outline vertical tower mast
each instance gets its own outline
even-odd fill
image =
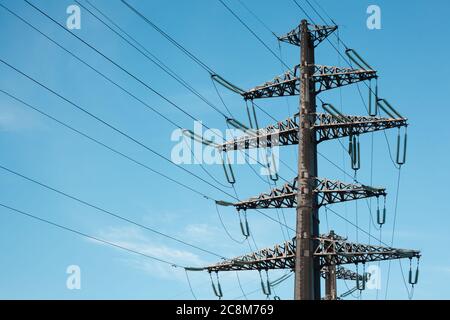
[[[314,45],[308,28],[308,24],[306,20],[302,20],[300,25],[301,49],[300,78],[300,94],[299,119],[300,127],[298,131],[299,138],[298,151],[299,160],[298,165],[298,186],[296,216],[296,239],[297,243],[295,273],[295,299],[304,300],[320,299],[320,272],[317,268],[313,254],[315,249],[314,238],[318,236],[319,230],[317,200],[317,196],[314,192],[314,178],[317,177],[317,145],[312,126],[314,122],[311,118],[315,115],[316,109],[315,85],[313,80],[314,68]]]
[[[377,78],[376,72],[367,65],[363,66],[357,63],[359,69],[320,65],[315,64],[315,47],[327,38],[338,27],[309,24],[306,20],[302,20],[299,26],[277,39],[301,47],[300,64],[273,79],[247,91],[240,90],[236,91],[246,100],[299,95],[299,112],[287,119],[257,130],[251,134],[230,140],[218,145],[218,149],[223,152],[280,146],[298,145],[298,172],[292,181],[269,191],[236,203],[218,202],[224,205],[232,205],[239,211],[243,210],[281,208],[296,208],[296,237],[290,241],[211,265],[200,269],[218,273],[223,271],[258,270],[289,269],[295,272],[294,295],[295,300],[321,300],[321,277],[325,278],[325,299],[338,299],[336,284],[338,279],[357,281],[356,290],[362,290],[369,276],[365,274],[360,275],[344,268],[342,265],[351,264],[356,265],[370,262],[410,258],[420,258],[420,251],[353,243],[331,231],[327,234],[319,234],[319,207],[372,197],[386,197],[385,188],[378,188],[358,183],[348,183],[318,177],[317,144],[330,140],[348,137],[353,141],[356,136],[366,133],[407,126],[407,119],[403,117],[388,104],[384,107],[379,103],[386,100],[376,98],[376,103],[389,117],[382,117],[370,114],[366,116],[355,116],[342,114],[330,104],[323,104],[324,113],[317,113],[316,108],[316,96],[321,92]],[[267,284],[262,286],[263,292],[270,296],[270,284],[267,278]],[[410,284],[416,284],[410,269]],[[223,84],[229,88],[236,88],[227,82]]]

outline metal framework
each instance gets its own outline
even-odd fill
[[[317,113],[311,116],[311,126],[315,130],[317,143],[329,140],[394,128],[407,126],[407,118],[390,118],[363,116],[346,116],[343,118],[326,113]],[[229,151],[250,149],[257,148],[270,148],[274,146],[298,145],[299,115],[295,115],[277,123],[255,131],[217,146],[217,148],[223,151]]]
[[[337,30],[337,26],[328,26],[308,24],[314,46],[315,47],[323,41],[332,33]],[[294,45],[299,46],[301,45],[301,24],[291,31],[286,34],[282,36],[278,37],[278,40],[284,42]]]
[[[316,93],[319,93],[323,91],[352,84],[357,82],[369,80],[377,77],[376,71],[372,70],[346,68],[333,66],[317,65],[313,65],[309,66],[314,68],[313,76],[312,74]],[[300,94],[300,77],[301,69],[300,65],[296,65],[293,70],[289,70],[282,74],[276,77],[272,80],[243,93],[242,96],[247,100],[275,97],[298,95]]]
[[[349,242],[344,238],[338,236],[332,231],[327,235],[323,235],[317,238],[319,245],[314,252],[314,256],[320,260],[320,266],[324,277],[330,266],[336,266],[380,261],[407,258],[420,258],[420,252],[416,250],[410,250],[364,244],[360,244]],[[293,240],[254,252],[228,260],[223,261],[206,267],[209,272],[230,271],[255,270],[294,269],[295,261],[296,242],[294,237]],[[337,267],[336,272],[340,279],[356,280],[356,274],[344,268]]]
[[[313,191],[318,197],[318,207],[336,203],[349,201],[372,197],[386,196],[386,192],[384,188],[375,188],[359,184],[343,183],[345,182],[316,178],[314,181]],[[292,183],[286,183],[280,188],[274,188],[268,193],[263,193],[256,197],[233,204],[237,210],[258,209],[281,208],[293,208],[297,206],[298,181],[295,177]],[[305,192],[304,189],[299,192]]]
[[[298,174],[293,181],[271,191],[232,205],[238,210],[278,208],[296,208],[296,237],[290,241],[202,268],[210,272],[252,270],[291,269],[295,272],[294,287],[294,298],[300,300],[321,300],[321,278],[325,278],[326,299],[338,299],[336,279],[357,280],[367,281],[367,275],[359,275],[341,266],[344,265],[405,258],[420,258],[420,251],[353,243],[331,232],[326,235],[319,235],[319,208],[326,205],[372,197],[386,196],[386,189],[318,178],[317,145],[323,141],[387,129],[406,126],[408,121],[397,113],[391,114],[385,110],[390,118],[357,116],[316,113],[316,95],[324,91],[376,78],[377,74],[375,70],[346,68],[320,65],[315,64],[315,47],[336,30],[337,26],[327,26],[313,25],[303,19],[299,26],[278,39],[300,47],[300,64],[272,80],[245,92],[239,92],[245,100],[299,95],[299,111],[292,117],[217,146],[223,152],[235,150],[298,144]]]
[[[400,249],[396,248],[370,245],[349,242],[344,238],[338,236],[332,231],[327,235],[323,235],[317,239],[319,244],[313,254],[320,260],[320,266],[325,266],[363,263],[406,258],[420,258],[420,251],[414,250]]]
[[[359,82],[368,80],[372,79],[377,78],[376,71],[372,70],[358,69],[346,68],[333,66],[315,65],[315,71],[314,75],[316,86],[316,93],[319,93],[323,91],[352,84]]]

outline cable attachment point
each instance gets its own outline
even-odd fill
[[[222,164],[227,181],[231,184],[235,184],[236,182],[236,181],[233,170],[231,164],[229,160],[228,154],[226,152],[222,152],[224,153],[221,153]]]
[[[215,74],[211,74],[211,79],[221,85],[227,89],[228,89],[231,91],[241,95],[245,93],[245,90],[242,89],[233,84],[225,79],[219,75]]]
[[[403,142],[402,143],[401,134],[401,128],[398,129],[397,142],[397,150],[396,163],[400,166],[404,164],[405,164],[406,160],[407,144],[407,127],[405,127],[405,130],[403,138]]]
[[[254,102],[255,101],[251,100],[251,107],[249,107],[248,102],[246,99],[246,108],[247,114],[249,121],[250,128],[257,130],[259,130],[259,126],[256,113]]]
[[[279,176],[277,172],[277,168],[276,165],[274,152],[271,152],[271,159],[269,159],[268,152],[269,151],[265,150],[265,154],[267,167],[267,171],[271,180],[275,182],[279,180]]]
[[[322,109],[331,115],[339,122],[346,123],[344,122],[349,122],[352,120],[350,120],[343,114],[339,111],[331,104],[322,102]]]
[[[378,113],[378,78],[379,77],[375,78],[375,88],[376,89],[372,90],[372,80],[373,79],[369,80],[369,89],[368,108],[369,116],[376,116]]]
[[[239,210],[238,212],[240,223],[240,225],[241,231],[243,235],[246,239],[250,236],[250,231],[248,222],[247,217],[246,211],[245,209],[243,214],[244,218],[244,221],[242,221],[242,218]]]
[[[361,290],[359,291],[365,290],[366,286],[366,282],[367,278],[365,270],[365,263],[363,263],[362,266],[363,266],[362,275],[361,277],[358,271],[358,264],[356,264],[356,286],[357,290]]]
[[[345,52],[348,58],[360,68],[366,70],[373,70],[373,69],[358,53],[354,50],[349,48],[345,50]]]
[[[261,274],[261,270],[258,270],[261,282],[262,291],[267,297],[268,299],[271,294],[271,288],[269,279],[268,270],[265,270],[266,274],[266,281],[264,281]]]
[[[352,169],[356,171],[360,169],[360,146],[359,135],[350,135],[349,138],[349,152],[351,160],[351,165]]]
[[[381,212],[379,204],[379,197],[377,197],[377,222],[380,226],[381,227],[386,221],[386,196],[383,196],[384,201],[383,202],[383,207],[382,212]]]
[[[190,139],[191,139],[204,145],[209,146],[218,147],[218,144],[210,140],[205,139],[201,136],[195,133],[191,130],[185,129],[182,130],[183,135]]]
[[[405,119],[398,111],[394,109],[392,105],[385,99],[379,98],[377,98],[377,106],[382,110],[389,116],[392,118],[398,118]]]
[[[420,259],[418,257],[417,260],[416,269],[414,273],[413,274],[412,267],[412,258],[410,258],[410,262],[409,279],[409,284],[411,284],[413,286],[417,284],[418,283],[419,271],[419,263]]]
[[[213,290],[214,294],[219,298],[219,301],[223,296],[223,295],[219,279],[218,273],[217,271],[215,272],[216,276],[216,283],[215,283],[211,274],[211,272],[209,272],[210,277]]]

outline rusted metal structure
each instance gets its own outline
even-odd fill
[[[420,257],[420,251],[353,243],[331,232],[325,235],[319,234],[319,210],[321,206],[373,197],[386,197],[386,190],[365,185],[318,178],[317,146],[320,142],[349,136],[351,144],[355,136],[376,131],[407,126],[407,119],[396,112],[389,112],[385,109],[388,117],[381,117],[377,115],[363,116],[350,116],[337,113],[318,113],[316,109],[316,96],[323,91],[377,78],[377,72],[369,68],[358,69],[319,65],[315,64],[315,48],[338,28],[334,26],[312,25],[303,19],[298,27],[283,36],[278,40],[300,47],[300,64],[270,81],[247,91],[239,92],[244,99],[252,102],[256,99],[299,95],[299,111],[290,118],[265,128],[254,130],[243,136],[216,146],[223,152],[256,148],[268,148],[279,146],[298,145],[298,174],[292,182],[252,198],[232,204],[239,211],[243,210],[281,208],[296,208],[296,236],[291,241],[205,267],[210,273],[235,270],[253,270],[290,269],[295,272],[295,299],[302,300],[322,299],[321,290],[321,278],[325,279],[325,299],[337,299],[336,279],[355,279],[363,282],[367,280],[367,275],[359,275],[341,266],[378,261]],[[385,100],[376,98],[376,103]]]

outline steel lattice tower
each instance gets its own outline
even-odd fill
[[[326,26],[314,25],[302,20],[299,26],[278,40],[300,47],[300,64],[274,79],[241,94],[245,100],[299,95],[299,111],[290,118],[218,146],[222,152],[255,148],[294,145],[298,145],[298,175],[291,182],[255,197],[232,204],[238,210],[264,209],[271,208],[296,208],[296,237],[291,241],[206,267],[209,272],[237,270],[253,270],[290,269],[295,271],[295,300],[321,300],[321,278],[325,279],[325,299],[337,299],[336,279],[350,279],[367,281],[366,274],[360,275],[346,269],[341,265],[405,258],[420,258],[420,252],[416,250],[408,250],[361,244],[349,242],[332,231],[328,234],[320,234],[318,213],[320,206],[372,197],[386,196],[386,189],[318,178],[317,146],[320,142],[345,137],[351,137],[370,132],[407,126],[407,119],[395,114],[388,113],[389,117],[335,115],[316,112],[316,97],[320,92],[368,80],[377,78],[377,71],[364,68],[356,69],[319,65],[315,64],[315,48],[332,33],[336,30],[337,26]]]

